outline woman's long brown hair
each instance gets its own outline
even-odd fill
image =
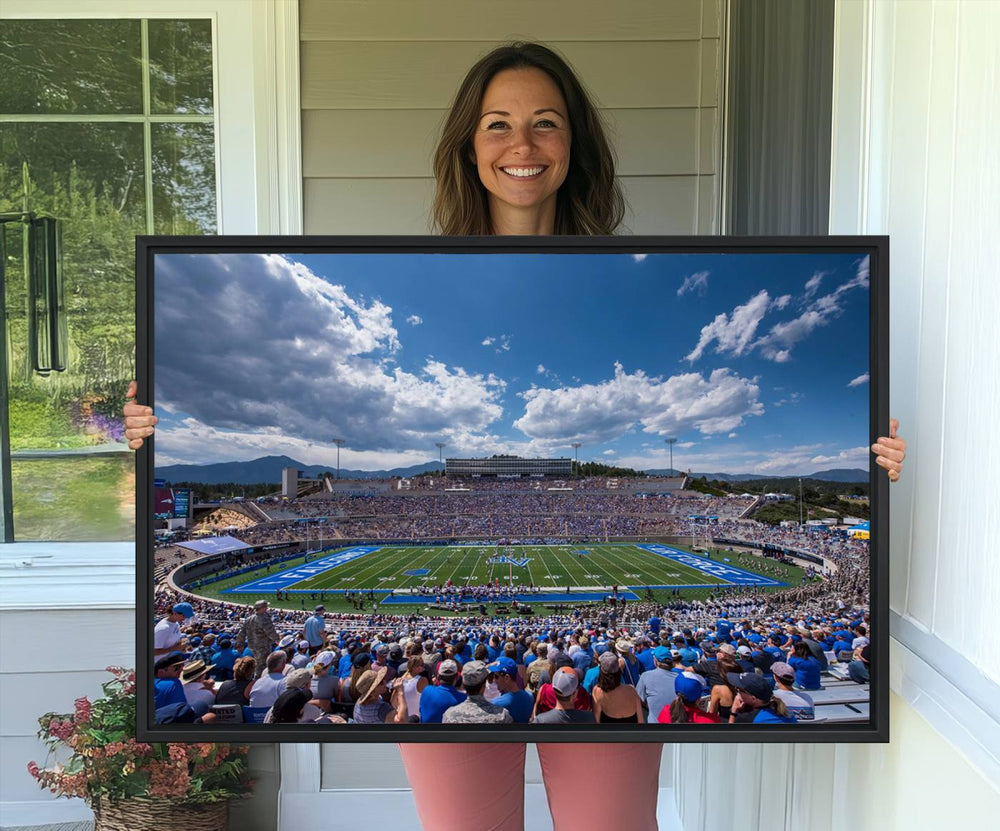
[[[480,107],[486,88],[495,75],[507,69],[534,68],[545,72],[558,87],[567,106],[571,132],[570,162],[566,178],[558,193],[554,233],[558,235],[609,235],[614,233],[624,217],[625,202],[615,175],[615,160],[599,114],[586,91],[565,60],[549,48],[537,43],[514,42],[494,49],[471,68],[460,86],[445,122],[433,162],[436,190],[433,206],[434,226],[443,235],[493,235],[486,191],[480,180],[473,153],[472,138],[480,116]]]

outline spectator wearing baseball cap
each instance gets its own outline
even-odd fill
[[[593,692],[593,708],[597,723],[643,723],[642,703],[638,696],[634,687],[623,683],[623,675],[619,660],[613,653],[609,652],[602,655],[599,660],[600,674]]]
[[[552,724],[595,723],[594,712],[587,710],[580,710],[575,708],[574,704],[576,696],[581,690],[579,678],[575,670],[571,667],[563,667],[555,671],[551,685],[556,701],[556,705],[553,709],[534,715],[533,724]]]
[[[447,709],[443,715],[442,722],[446,724],[513,724],[513,716],[504,708],[488,702],[483,694],[490,672],[484,662],[473,660],[464,664],[461,672],[463,685],[468,696],[466,700]]]
[[[295,651],[291,657],[290,665],[295,669],[303,669],[310,663],[309,648],[309,642],[303,639],[297,642]]]
[[[536,715],[546,712],[556,707],[556,695],[551,683],[551,679],[559,669],[564,668],[574,669],[572,659],[566,654],[560,654],[554,661],[550,662],[551,674],[543,677],[544,682],[540,687],[536,699],[534,711]],[[574,700],[574,708],[581,710],[591,710],[593,705],[591,697],[582,686],[577,689]],[[615,654],[613,659],[618,660]]]
[[[212,673],[214,679],[221,682],[232,679],[235,662],[240,656],[232,647],[232,638],[227,635],[221,635],[216,642],[216,649],[212,654],[210,663],[214,666]]]
[[[331,651],[321,651],[314,656],[311,668],[312,674],[310,689],[312,696],[324,710],[329,711],[330,703],[340,701],[340,680],[338,675],[332,671],[338,657]]]
[[[154,709],[159,709],[171,704],[186,704],[187,701],[180,678],[186,658],[183,652],[173,651],[159,658],[154,665]]]
[[[659,712],[675,698],[675,681],[677,676],[673,671],[673,660],[671,650],[664,646],[659,646],[649,651],[654,661],[654,668],[641,674],[636,691],[645,708],[648,722],[655,723],[655,719]]]
[[[807,693],[794,690],[795,670],[786,662],[774,662],[770,668],[776,684],[773,694],[775,698],[783,701],[789,712],[798,721],[812,721],[815,717],[815,708],[813,700]]]
[[[324,605],[317,605],[314,610],[314,614],[306,620],[302,631],[303,637],[308,642],[308,652],[309,656],[317,654],[324,647],[326,640],[326,626],[324,617],[325,609]]]
[[[634,649],[635,656],[642,668],[642,674],[655,669],[655,659],[653,655],[653,650],[648,641],[643,635],[635,640]]]
[[[158,657],[177,650],[182,640],[182,634],[180,628],[180,621],[192,618],[194,614],[193,608],[190,603],[182,602],[174,605],[169,613],[157,623],[154,629],[154,658]]]
[[[730,673],[727,679],[738,692],[729,721],[729,723],[795,723],[796,719],[790,715],[784,702],[774,697],[770,682],[763,676],[752,673]]]
[[[443,716],[447,709],[466,700],[466,694],[456,688],[458,676],[458,664],[452,660],[440,661],[437,671],[437,685],[430,685],[426,687],[420,697],[420,723],[442,723]]]
[[[690,675],[680,675],[675,682],[675,688],[676,698],[660,711],[657,720],[660,724],[705,723],[720,723],[721,719],[715,714],[706,712],[698,706],[704,691],[704,687],[700,681]]]
[[[491,678],[498,688],[500,694],[492,703],[505,709],[510,713],[515,723],[525,724],[530,722],[534,701],[532,695],[528,692],[519,688],[517,682],[518,669],[515,661],[507,657],[502,657],[487,667]]]

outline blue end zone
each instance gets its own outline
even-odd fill
[[[718,578],[732,584],[750,586],[773,587],[788,586],[784,582],[760,575],[717,561],[659,544],[642,544],[637,547],[695,569],[710,577]]]
[[[380,546],[356,546],[317,560],[313,560],[288,570],[260,578],[249,583],[223,590],[222,594],[235,593],[269,593],[279,590],[284,590],[298,582],[315,576],[345,563],[350,562],[380,549]]]
[[[406,576],[413,576],[417,577],[424,576],[430,573],[430,569],[413,569],[402,572]]]

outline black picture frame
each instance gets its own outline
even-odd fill
[[[155,441],[151,439],[137,452],[136,597],[137,738],[143,741],[308,742],[629,742],[889,742],[889,483],[884,471],[869,459],[869,489],[871,504],[871,680],[869,721],[843,724],[747,725],[569,725],[557,728],[535,726],[429,725],[335,725],[155,724],[152,695],[154,602],[152,509]],[[309,237],[263,236],[202,237],[143,236],[136,239],[136,294],[138,403],[153,404],[155,358],[153,293],[156,255],[171,253],[218,254],[233,253],[284,254],[369,253],[375,255],[415,253],[456,254],[531,254],[535,253],[660,254],[852,253],[870,257],[869,320],[869,443],[887,432],[889,419],[889,238],[884,236],[778,237],[486,237],[466,238],[426,237]]]

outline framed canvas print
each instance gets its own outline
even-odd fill
[[[888,427],[888,238],[781,238],[185,238],[145,237],[137,242],[138,401],[154,406],[159,425],[138,454],[137,618],[140,738],[148,741],[886,741],[888,737],[887,479],[867,448]]]

